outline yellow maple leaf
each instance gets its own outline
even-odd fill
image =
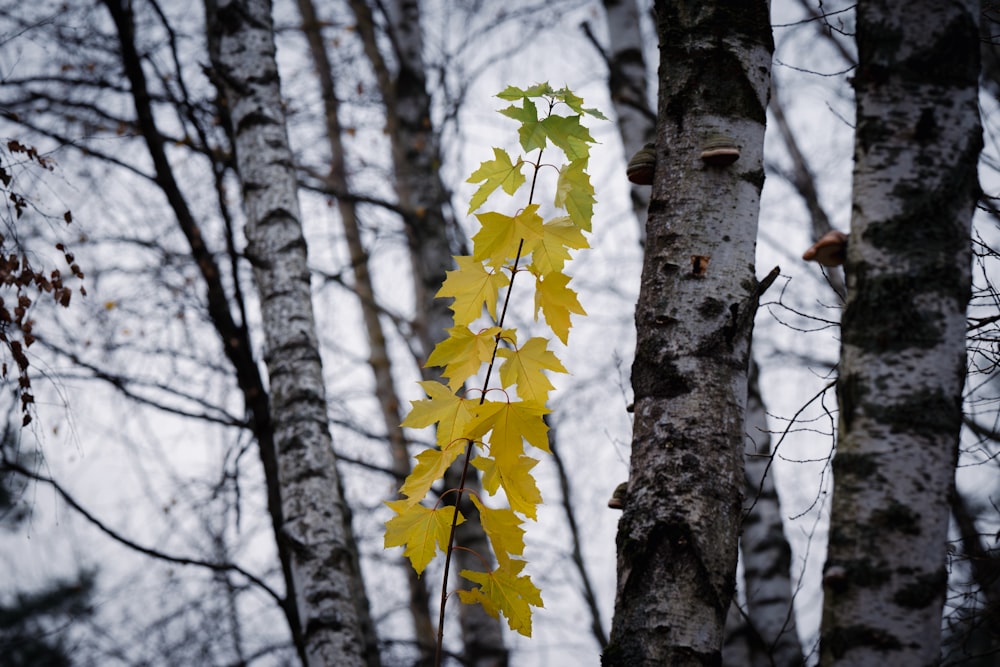
[[[471,494],[471,500],[478,510],[482,527],[490,541],[491,547],[499,562],[506,562],[512,556],[522,556],[525,547],[524,538],[525,530],[520,526],[523,522],[512,509],[504,508],[496,509],[488,507],[481,502],[477,495]]]
[[[485,261],[497,270],[509,260],[517,257],[520,249],[520,257],[526,257],[542,238],[542,218],[537,214],[538,204],[532,204],[513,217],[494,212],[475,214],[483,227],[472,237],[474,251],[473,258],[478,261]]]
[[[405,546],[404,556],[408,558],[419,576],[436,554],[438,549],[446,550],[456,509],[454,506],[444,506],[434,509],[418,504],[409,504],[403,500],[385,502],[397,514],[385,523],[384,548]],[[457,518],[457,525],[465,521],[460,512]]]
[[[522,401],[496,402],[487,401],[484,405],[496,406],[491,414],[490,423],[492,430],[489,439],[491,456],[515,458],[523,451],[523,440],[527,440],[531,445],[550,453],[547,434],[548,427],[542,417],[551,411],[538,401]]]
[[[519,157],[516,163],[513,162],[507,152],[494,146],[494,160],[482,162],[479,168],[465,182],[473,183],[484,182],[473,195],[470,201],[469,214],[478,209],[499,186],[508,194],[512,195],[525,183],[525,177],[521,171],[523,160]]]
[[[492,417],[500,408],[502,404],[462,398],[440,382],[429,380],[418,382],[430,398],[411,401],[411,411],[400,425],[404,427],[421,428],[437,424],[437,443],[444,447],[457,440],[464,439],[478,440],[490,428]]]
[[[548,394],[554,387],[544,372],[545,368],[554,372],[569,373],[553,352],[547,349],[548,340],[541,337],[533,337],[519,348],[512,349],[502,348],[497,350],[497,356],[506,360],[500,370],[501,384],[506,388],[516,384],[518,397],[526,401],[533,401],[543,405],[546,401]]]
[[[512,510],[520,513],[533,520],[537,519],[537,507],[543,500],[531,471],[539,460],[523,455],[513,456],[505,455],[498,458],[482,456],[476,457],[471,463],[481,471],[483,488],[492,496],[501,487]]]
[[[567,344],[569,330],[572,325],[570,319],[570,313],[585,315],[585,311],[578,301],[576,292],[567,287],[570,277],[562,273],[550,273],[536,276],[535,313],[536,320],[540,309],[543,314],[548,325],[564,344]]]
[[[498,269],[487,270],[482,263],[469,256],[455,256],[459,269],[446,272],[446,278],[436,296],[440,298],[454,297],[455,301],[450,307],[454,314],[455,325],[468,325],[480,316],[485,305],[492,317],[496,318],[496,307],[499,290],[509,284],[509,277]]]
[[[510,629],[516,631],[525,636],[531,637],[531,607],[544,607],[540,592],[528,576],[519,574],[525,565],[524,561],[511,559],[491,572],[461,571],[459,575],[480,586],[468,591],[459,591],[459,596],[463,603],[480,603],[485,611],[496,619],[501,612],[507,620]]]
[[[533,249],[531,267],[536,273],[543,274],[561,271],[566,261],[571,258],[569,250],[588,248],[589,246],[581,228],[574,223],[567,215],[550,220],[544,223],[542,229],[542,238]]]
[[[417,462],[410,474],[408,475],[400,489],[400,493],[406,496],[408,504],[415,504],[422,500],[435,482],[442,478],[445,472],[459,455],[465,451],[467,441],[461,440],[454,440],[441,448],[427,449],[416,456]]]
[[[497,335],[501,331],[499,327],[488,327],[474,333],[466,326],[462,325],[447,329],[448,337],[437,344],[424,366],[445,366],[443,376],[449,379],[449,386],[457,391],[468,378],[478,372],[481,365],[490,361],[497,342]]]

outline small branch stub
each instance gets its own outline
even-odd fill
[[[702,147],[700,158],[706,166],[717,167],[724,167],[732,164],[740,158],[740,150],[734,139],[724,134],[711,134],[706,140]]]

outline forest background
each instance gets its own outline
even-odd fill
[[[0,596],[4,609],[42,608],[13,628],[37,635],[78,665],[293,664],[296,651],[274,594],[283,587],[257,447],[205,276],[212,264],[236,333],[251,344],[249,360],[261,359],[261,322],[244,241],[239,184],[227,169],[232,157],[218,116],[202,2],[133,2],[136,54],[142,58],[164,155],[195,226],[186,228],[143,135],[111,3],[5,2],[0,7],[0,133],[40,155],[9,148],[3,159],[29,205],[7,204],[5,240],[40,267],[77,265],[85,277],[65,280],[74,291],[67,309],[41,297],[32,304],[31,403],[8,391],[4,459],[8,471]],[[338,3],[291,3],[278,0],[273,11],[285,111],[297,168],[330,427],[384,665],[412,664],[423,649],[414,639],[411,578],[395,551],[381,548],[387,507],[399,486],[398,426],[386,415],[420,397],[421,364],[441,312],[425,304],[435,277],[419,272],[430,263],[406,222],[407,206],[438,206],[445,216],[437,251],[457,255],[474,229],[464,212],[476,186],[464,180],[495,146],[513,147],[517,139],[495,95],[507,85],[564,84],[613,120],[593,123],[592,180],[598,197],[591,248],[577,253],[570,271],[588,317],[579,320],[563,359],[571,375],[555,377],[551,421],[557,455],[536,468],[545,502],[526,535],[529,569],[545,597],[530,640],[495,627],[514,665],[598,664],[614,605],[616,513],[605,506],[614,488],[628,476],[634,318],[642,254],[643,196],[625,178],[626,160],[649,137],[649,111],[655,109],[656,38],[647,2],[633,10],[643,86],[630,79],[637,62],[614,59],[625,26],[609,19],[610,1],[418,3]],[[770,12],[775,44],[757,255],[757,277],[780,265],[782,274],[761,301],[752,344],[774,457],[768,473],[777,486],[782,527],[791,549],[787,580],[798,638],[808,661],[816,660],[836,402],[831,383],[837,359],[841,282],[799,258],[824,226],[849,229],[853,140],[853,9],[850,3],[774,1]],[[977,216],[974,315],[981,318],[972,338],[958,489],[972,533],[997,534],[996,467],[992,264],[997,222],[986,204]],[[394,128],[412,128],[400,87],[401,73],[416,68],[428,95],[430,121],[422,137],[442,192],[410,191],[394,160]],[[968,530],[957,516],[947,613],[965,639],[980,603],[968,556]],[[996,73],[986,47],[981,101],[985,140],[980,179],[987,194],[995,182]],[[334,87],[317,75],[311,35],[320,27]],[[447,636],[456,655],[467,623],[452,601]],[[531,330],[531,312],[515,312],[519,327]],[[413,431],[411,454],[430,439]],[[329,92],[337,97],[336,120],[331,126]],[[440,579],[434,562],[423,578]]]

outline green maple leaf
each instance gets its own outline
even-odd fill
[[[548,325],[564,344],[567,344],[569,330],[571,326],[570,313],[585,315],[585,311],[580,304],[575,291],[567,287],[570,277],[560,272],[536,276],[535,311],[535,318],[540,310],[543,314]]]
[[[589,144],[596,143],[586,127],[580,123],[580,116],[567,116],[551,115],[541,121],[542,130],[547,137],[564,152],[570,161],[582,160],[586,162],[589,158]]]
[[[500,370],[501,384],[506,388],[516,384],[518,397],[526,401],[531,401],[544,405],[549,392],[554,387],[544,372],[546,370],[564,373],[568,372],[556,355],[547,348],[548,339],[540,337],[532,337],[519,348],[513,349],[502,348],[497,350],[497,356],[506,360]]]
[[[468,213],[471,213],[479,208],[497,188],[502,188],[507,194],[512,195],[525,183],[525,177],[521,170],[524,163],[520,158],[514,163],[508,153],[501,148],[493,147],[494,160],[481,162],[480,167],[465,181],[471,183],[484,182],[472,196]]]
[[[585,231],[591,231],[591,223],[595,198],[594,190],[586,170],[586,160],[576,160],[562,167],[560,171],[554,203],[558,207],[564,208],[573,222]]]
[[[545,222],[542,227],[542,238],[535,246],[532,252],[532,261],[530,267],[538,274],[544,274],[562,271],[566,261],[571,258],[570,249],[581,249],[590,247],[581,228],[572,221],[569,216],[562,216]]]
[[[512,101],[528,97],[541,97],[553,94],[553,90],[548,83],[538,83],[524,90],[511,85],[499,93],[497,97],[505,100]]]
[[[579,115],[586,114],[602,120],[608,120],[599,110],[592,108],[587,108],[583,107],[584,100],[576,95],[569,89],[565,87],[553,92],[555,97],[563,102]]]
[[[494,212],[475,214],[483,227],[472,238],[474,251],[473,258],[478,261],[485,261],[497,270],[504,265],[508,259],[514,259],[520,250],[520,256],[527,256],[543,236],[542,218],[537,214],[538,204],[532,204],[513,217]]]
[[[547,132],[542,122],[538,118],[537,106],[527,96],[523,100],[523,106],[512,105],[498,112],[519,122],[521,126],[518,131],[521,145],[526,152],[545,147]]]
[[[492,317],[496,318],[496,307],[499,290],[509,284],[509,277],[498,269],[487,270],[482,263],[469,256],[455,256],[459,269],[446,272],[446,278],[436,296],[440,298],[454,297],[455,301],[450,307],[454,314],[455,325],[467,325],[481,316],[484,305]]]
[[[544,607],[539,589],[533,584],[528,576],[520,574],[526,562],[511,559],[490,573],[465,570],[460,572],[461,577],[480,585],[470,591],[459,591],[459,596],[463,603],[480,603],[485,611],[496,619],[501,612],[507,620],[510,628],[527,637],[531,637],[531,607]]]
[[[419,504],[408,504],[405,500],[385,502],[397,514],[385,523],[384,548],[405,546],[404,556],[410,559],[412,565],[419,576],[436,554],[439,547],[443,551],[447,546],[456,510],[455,506],[445,506],[435,509],[431,509]],[[464,522],[464,518],[459,512],[456,525]]]

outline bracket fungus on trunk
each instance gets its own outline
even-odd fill
[[[807,261],[815,261],[823,266],[830,267],[840,266],[845,262],[848,239],[848,234],[834,230],[825,234],[803,253],[802,258]]]
[[[703,145],[700,158],[705,165],[712,167],[723,167],[731,165],[739,159],[740,155],[740,149],[733,138],[727,135],[719,133],[709,135]]]
[[[655,143],[646,143],[640,150],[635,153],[629,161],[626,169],[628,180],[634,184],[639,185],[651,185],[653,181],[653,177],[656,163]]]

